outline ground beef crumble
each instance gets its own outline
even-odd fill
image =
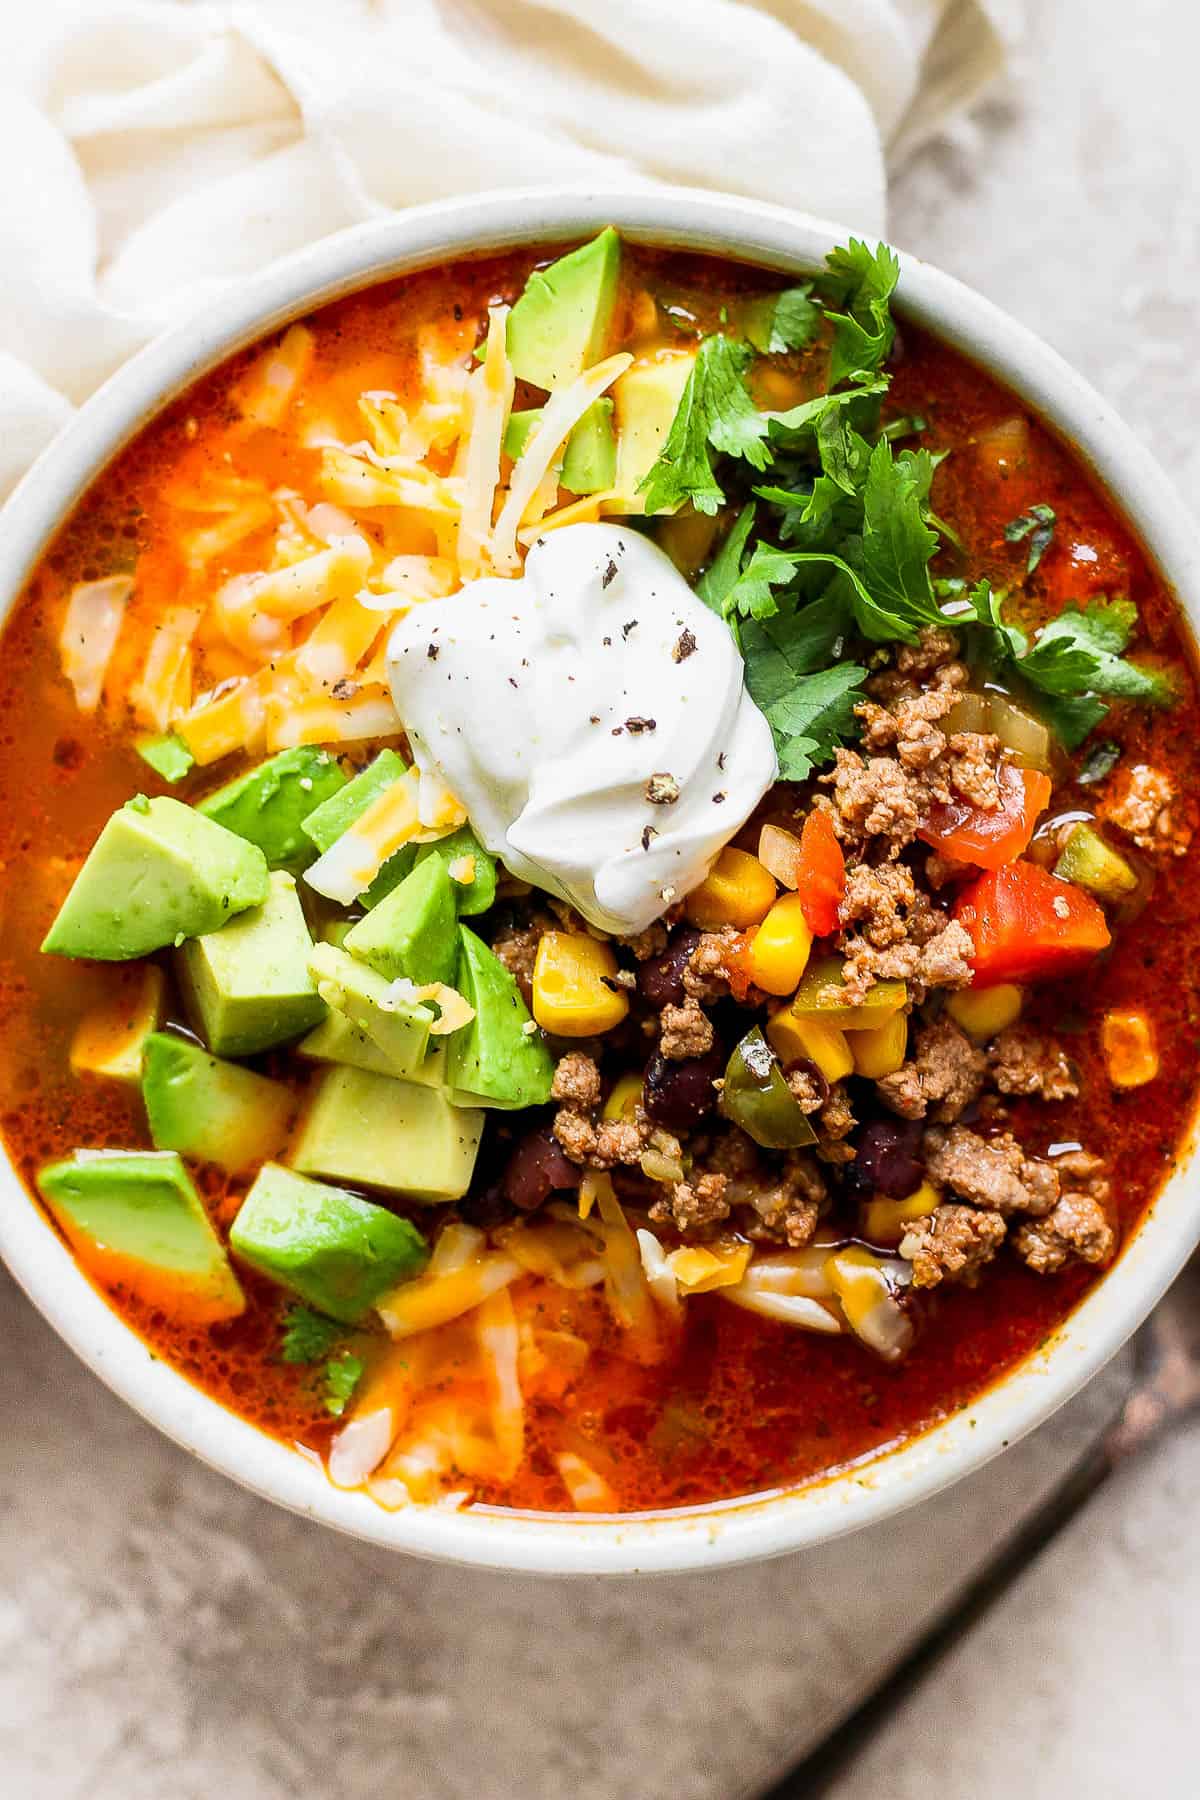
[[[727,994],[732,973],[732,960],[741,942],[741,934],[730,926],[719,931],[702,933],[692,953],[688,967],[684,970],[683,983],[687,995],[697,1001],[710,1002],[720,999]]]
[[[1055,1038],[1041,1035],[1025,1026],[1013,1025],[998,1033],[987,1054],[993,1085],[1003,1094],[1040,1097],[1050,1103],[1076,1097],[1079,1092],[1078,1074],[1065,1051]]]
[[[999,1213],[959,1204],[942,1204],[931,1214],[910,1224],[900,1244],[900,1255],[913,1265],[913,1285],[918,1288],[933,1287],[946,1280],[975,1284],[984,1265],[991,1261],[1006,1236],[1006,1223]]]
[[[561,1058],[556,1067],[551,1090],[551,1098],[585,1112],[598,1106],[601,1098],[602,1086],[599,1068],[592,1057],[573,1051]]]
[[[1059,1175],[1051,1163],[1027,1156],[1013,1134],[1005,1132],[988,1139],[961,1125],[931,1126],[925,1133],[923,1147],[925,1166],[930,1179],[937,1185],[950,1188],[963,1199],[1006,1215],[1016,1211],[1040,1217],[1050,1212],[1059,1198]]]
[[[887,1107],[904,1118],[917,1119],[929,1116],[940,1123],[954,1123],[980,1094],[987,1068],[987,1059],[951,1020],[943,1018],[917,1031],[914,1057],[894,1073],[877,1081],[876,1089]]]
[[[706,1055],[714,1045],[714,1030],[711,1022],[694,997],[689,995],[682,1006],[666,1005],[661,1014],[661,1027],[660,1050],[662,1055],[671,1060],[679,1060]]]
[[[1062,1191],[1054,1207],[1042,1218],[1020,1225],[1012,1241],[1017,1252],[1036,1273],[1055,1273],[1071,1256],[1098,1266],[1110,1261],[1116,1249],[1116,1235],[1107,1216],[1106,1206],[1111,1189],[1103,1159],[1081,1149],[1058,1156],[1053,1166]]]
[[[1191,839],[1191,831],[1177,823],[1174,812],[1176,797],[1174,785],[1165,773],[1147,764],[1136,764],[1118,785],[1117,794],[1101,807],[1101,816],[1127,834],[1138,847],[1147,851],[1166,851],[1178,855],[1185,854]]]

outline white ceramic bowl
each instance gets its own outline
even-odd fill
[[[900,1450],[809,1488],[670,1514],[604,1519],[413,1507],[389,1514],[362,1495],[337,1491],[313,1463],[230,1414],[149,1353],[87,1282],[6,1161],[0,1158],[0,1252],[34,1303],[87,1364],[148,1420],[215,1467],[266,1497],[347,1533],[409,1553],[486,1567],[554,1574],[700,1569],[770,1556],[808,1546],[882,1519],[963,1477],[1048,1417],[1110,1358],[1163,1292],[1200,1239],[1200,1171],[1191,1153],[1182,1159],[1131,1245],[1050,1344],[966,1409]],[[678,190],[514,191],[426,207],[328,239],[244,284],[144,350],[88,402],[23,481],[0,518],[0,598],[7,613],[44,545],[91,480],[161,405],[232,352],[313,307],[378,280],[477,251],[582,238],[613,222],[634,240],[723,253],[792,274],[814,269],[845,232],[823,222],[740,199]],[[903,258],[897,310],[930,328],[1004,381],[1073,445],[1124,509],[1195,627],[1200,625],[1200,541],[1162,472],[1100,397],[1047,346],[984,299],[929,266]]]

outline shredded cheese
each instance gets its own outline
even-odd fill
[[[463,466],[463,501],[458,533],[457,558],[462,579],[473,579],[485,571],[495,495],[500,476],[502,445],[515,391],[515,379],[506,350],[507,305],[489,308],[489,327],[483,364],[467,378],[472,410]]]
[[[71,591],[60,635],[60,655],[63,673],[74,689],[76,704],[81,712],[94,712],[99,704],[107,672],[123,623],[128,602],[134,591],[133,577],[126,575],[117,575],[77,584]]]

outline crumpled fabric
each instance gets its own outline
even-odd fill
[[[755,196],[876,232],[884,228],[887,163],[926,139],[1000,76],[1018,32],[1020,0],[688,0],[683,8],[655,0],[251,0],[243,4],[189,4],[187,0],[36,0],[9,13],[0,87],[0,497],[86,396],[142,344],[244,276],[327,234],[414,203],[505,186],[658,180]]]

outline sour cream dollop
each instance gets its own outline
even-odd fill
[[[704,878],[718,852],[738,830],[777,775],[771,729],[745,689],[743,664],[727,626],[699,600],[665,553],[636,531],[611,525],[577,524],[550,532],[531,549],[520,579],[480,578],[444,600],[416,606],[394,630],[387,653],[391,690],[422,770],[440,774],[464,806],[480,839],[517,876],[568,901],[591,923],[616,935],[636,934]]]

